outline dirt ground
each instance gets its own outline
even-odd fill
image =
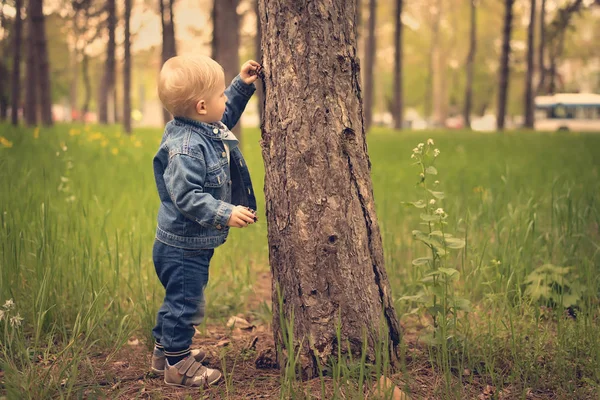
[[[249,326],[244,329],[238,327],[230,328],[224,324],[210,325],[202,332],[197,332],[192,347],[201,347],[207,351],[206,365],[224,371],[224,377],[219,384],[209,388],[193,389],[174,388],[165,385],[161,377],[152,375],[149,371],[151,354],[147,346],[134,337],[108,363],[105,356],[98,356],[92,362],[103,375],[94,377],[101,387],[100,397],[124,399],[280,399],[280,373],[275,364],[275,352],[271,328],[252,320],[252,314],[236,316],[249,322]],[[426,349],[418,340],[418,334],[423,328],[423,321],[416,320],[402,324],[403,338],[406,345],[406,367],[404,372],[387,377],[413,399],[443,399],[444,376],[436,373],[430,364]],[[462,387],[463,398],[480,400],[497,399],[557,399],[562,398],[550,393],[527,393],[523,397],[523,391],[505,387],[500,392],[478,375],[462,381],[472,381]],[[315,399],[334,399],[333,383],[330,378],[325,378],[325,396],[322,395],[322,381],[318,379],[302,383],[301,390]],[[264,273],[259,276],[254,288],[254,295],[248,300],[248,310],[257,307],[262,301],[270,299],[270,274]],[[365,390],[366,399],[376,399],[372,382]],[[337,398],[352,398],[342,392]]]

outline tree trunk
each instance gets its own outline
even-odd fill
[[[533,129],[534,125],[534,107],[533,88],[534,60],[534,49],[535,45],[534,40],[536,0],[530,0],[530,20],[528,28],[527,69],[525,86],[524,105],[524,119],[525,117],[524,125],[526,128]]]
[[[356,32],[356,36],[357,48],[360,41],[361,36],[362,14],[362,5],[361,0],[355,0],[355,18]]]
[[[439,34],[441,19],[441,12],[440,7],[442,1],[438,0],[433,14],[432,31],[429,53],[428,74],[426,85],[426,90],[424,108],[424,115],[426,119],[430,119],[432,116],[434,93],[434,81],[436,68],[438,60]]]
[[[35,50],[37,54],[38,64],[38,80],[40,99],[39,106],[40,104],[41,120],[44,126],[50,126],[53,124],[52,115],[52,103],[50,77],[50,73],[45,26],[45,19],[43,13],[43,0],[37,0],[31,3],[35,5],[35,9],[29,10],[32,14],[33,21],[36,25]]]
[[[349,348],[356,361],[365,343],[367,363],[375,362],[376,347],[382,345],[393,369],[398,360],[397,348],[401,336],[399,323],[393,307],[390,287],[385,270],[381,237],[375,211],[365,129],[362,118],[359,62],[356,52],[355,3],[342,0],[317,0],[308,2],[264,0],[260,4],[260,15],[263,32],[262,40],[266,95],[261,145],[265,168],[265,192],[270,264],[273,275],[273,329],[280,367],[284,369],[289,354],[298,352],[303,379],[319,377],[319,368],[339,352],[347,355]],[[291,328],[293,335],[293,349],[284,347]],[[280,305],[278,291],[283,296]]]
[[[394,38],[395,46],[394,73],[394,101],[393,105],[394,125],[395,129],[402,129],[403,115],[403,99],[402,60],[402,29],[403,31],[402,22],[402,12],[403,0],[396,0],[395,27],[395,31],[396,33]]]
[[[91,91],[91,85],[89,73],[89,57],[85,51],[83,52],[82,67],[82,72],[84,87],[84,102],[81,111],[80,117],[82,122],[86,122],[86,115],[89,110],[89,106],[91,99],[92,94]]]
[[[255,53],[256,61],[262,64],[262,55],[261,40],[262,34],[259,13],[259,0],[255,0],[256,27],[255,46]],[[258,105],[258,109],[259,121],[263,121],[264,88],[261,80],[260,79],[255,82],[256,89],[255,96],[257,97]]]
[[[115,40],[116,18],[116,7],[115,0],[107,0],[107,4],[106,9],[108,14],[107,16],[108,38],[105,67],[99,94],[98,113],[98,121],[103,124],[112,123],[115,121],[113,120],[109,121],[109,102],[111,102],[114,107],[114,99],[109,100],[109,97],[114,97],[115,73],[115,52],[116,44]]]
[[[470,119],[472,104],[472,88],[474,69],[474,65],[477,43],[476,37],[477,39],[477,7],[476,0],[470,0],[471,11],[470,20],[470,44],[466,67],[466,79],[465,98],[463,115],[465,128],[470,129],[471,125]]]
[[[497,111],[497,130],[502,131],[505,125],[506,105],[508,93],[509,81],[509,70],[510,44],[512,25],[514,0],[505,0],[505,15],[503,29],[503,33],[502,50],[500,62],[499,77],[499,89]]]
[[[174,0],[159,0],[159,6],[161,18],[162,34],[162,53],[161,51],[162,65],[168,59],[177,55],[175,35],[173,10]],[[171,120],[171,114],[165,109],[163,109],[163,117],[165,124]],[[165,7],[165,1],[169,6]]]
[[[20,78],[21,66],[22,36],[23,27],[21,14],[22,8],[22,0],[16,0],[15,5],[16,11],[14,24],[14,37],[12,81],[12,95],[11,99],[12,103],[11,110],[11,121],[13,125],[18,125],[19,119],[18,113],[21,105],[21,82]]]
[[[540,75],[536,91],[537,95],[542,94],[543,90],[546,73],[545,60],[546,34],[545,13],[546,15],[546,0],[541,0],[540,17],[540,27],[539,31],[540,37],[538,53],[538,63],[539,71]]]
[[[38,57],[35,46],[36,40],[36,25],[34,21],[35,17],[35,11],[37,7],[33,4],[40,0],[29,0],[29,6],[27,20],[28,35],[27,40],[26,83],[26,94],[24,112],[25,123],[29,126],[33,126],[37,125],[38,117],[38,98],[39,94],[38,83]]]
[[[130,43],[131,37],[130,32],[131,6],[131,0],[125,0],[124,23],[125,21],[124,44],[123,89],[123,123],[125,132],[130,134],[132,130],[131,125],[131,48]]]
[[[220,64],[224,68],[226,85],[228,85],[239,72],[240,63],[239,54],[239,17],[237,13],[237,7],[240,0],[214,0],[212,16],[213,24],[212,58]],[[231,130],[241,142],[241,123],[239,123]]]
[[[365,59],[365,88],[364,111],[364,118],[365,130],[367,131],[371,128],[373,114],[374,80],[374,70],[376,62],[376,37],[375,32],[377,3],[376,0],[369,0],[369,14],[367,40]]]

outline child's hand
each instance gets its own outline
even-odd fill
[[[255,214],[245,207],[239,205],[234,207],[231,215],[227,223],[228,226],[242,228],[247,226],[255,222]]]
[[[261,68],[260,64],[253,60],[250,60],[243,64],[241,68],[240,76],[243,81],[247,84],[251,84],[257,80],[258,76],[258,72]]]

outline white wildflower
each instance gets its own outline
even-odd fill
[[[433,205],[437,202],[436,201],[435,199],[431,199],[429,202],[430,205]]]
[[[20,326],[23,319],[18,313],[17,315],[10,318],[10,325],[13,327],[18,327]]]
[[[440,215],[444,215],[445,213],[445,211],[441,208],[437,208],[439,209],[435,210],[435,214]]]
[[[66,201],[69,203],[74,202],[76,199],[77,198],[73,195],[72,195],[68,197],[67,196]]]
[[[66,152],[68,149],[69,148],[65,145],[63,145],[61,149],[62,149],[63,152]]]
[[[437,157],[440,153],[439,149],[436,148],[434,151],[434,157]]]
[[[430,138],[427,140],[427,144],[430,145],[434,145],[434,143],[433,139]]]
[[[417,147],[419,150],[423,149],[424,145],[424,143],[419,143]]]
[[[14,301],[12,299],[8,299],[3,306],[4,309],[8,311],[9,310],[13,309],[15,304],[14,305]]]
[[[426,177],[425,176],[424,173],[420,173],[419,177],[420,176],[422,178]]]
[[[434,182],[434,185],[438,185],[440,182],[441,181],[437,180]]]
[[[417,147],[412,150],[414,154],[421,154],[421,149]]]
[[[69,181],[69,178],[61,176],[61,178],[60,176],[61,182],[65,182],[65,183]]]
[[[0,309],[0,320],[1,322],[4,318],[5,311]]]
[[[415,157],[417,156],[413,153],[412,155],[411,153],[411,159],[417,158]]]

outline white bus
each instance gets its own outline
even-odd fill
[[[573,131],[577,132],[590,131],[595,131],[600,132],[600,95],[587,93],[565,93],[548,96],[537,96],[535,99],[535,129],[542,131]]]

